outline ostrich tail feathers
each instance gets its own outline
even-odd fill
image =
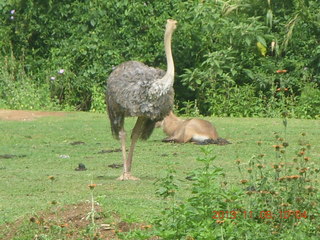
[[[145,140],[147,140],[151,135],[155,127],[156,122],[155,120],[147,119],[146,119],[143,125],[142,130],[140,137],[140,139]]]
[[[115,114],[115,112],[113,112],[108,106],[108,113],[110,121],[111,129],[112,134],[115,139],[119,139],[119,133],[123,127],[124,125],[124,115],[119,114]]]

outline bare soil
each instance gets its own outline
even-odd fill
[[[99,205],[95,205],[95,211],[94,218],[95,228],[91,234],[86,233],[90,227],[92,219],[88,216],[91,210],[91,203],[88,202],[78,203],[78,204],[62,206],[57,207],[55,211],[49,211],[39,212],[32,216],[22,218],[12,223],[0,226],[0,237],[2,234],[2,240],[10,240],[19,237],[19,232],[23,229],[29,228],[34,230],[36,233],[33,239],[39,239],[40,234],[48,234],[54,228],[58,228],[63,229],[65,239],[85,239],[118,240],[117,232],[128,232],[135,229],[142,229],[146,230],[152,227],[141,223],[128,223],[123,221],[114,213],[109,217],[104,213]],[[149,240],[154,240],[159,239],[158,237],[154,237]],[[112,221],[106,219],[113,219]]]
[[[0,109],[0,120],[13,121],[31,121],[36,119],[36,118],[52,116],[65,116],[66,114],[67,113],[60,112],[36,111],[16,110],[10,110]]]

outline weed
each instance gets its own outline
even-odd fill
[[[269,150],[276,153],[271,163],[266,160],[262,148],[266,143],[258,140],[259,151],[246,163],[238,159],[235,163],[242,179],[235,185],[223,180],[224,173],[223,169],[212,165],[217,157],[212,155],[212,149],[202,148],[204,156],[197,158],[204,166],[193,171],[189,180],[192,180],[191,195],[185,200],[176,201],[171,206],[164,209],[161,215],[153,221],[154,230],[143,233],[141,231],[131,233],[127,236],[136,239],[147,239],[152,236],[156,236],[162,239],[272,239],[276,238],[283,239],[296,239],[302,237],[308,239],[316,239],[319,235],[320,226],[316,219],[318,218],[320,209],[318,188],[316,183],[319,176],[319,168],[312,165],[309,152],[312,147],[305,138],[307,134],[302,134],[299,148],[292,161],[288,161],[287,151],[289,144],[287,139],[283,138],[277,133],[275,137],[275,145],[269,146]],[[177,198],[175,194],[170,194],[172,189],[177,190],[177,185],[173,184],[174,180],[174,171],[169,170],[167,175],[159,181],[161,185],[160,196],[172,196]],[[285,115],[283,119],[284,132],[286,135],[288,124]]]

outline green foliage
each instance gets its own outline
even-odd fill
[[[319,56],[311,45],[315,46],[319,45],[317,38],[318,30],[313,27],[318,26],[319,11],[308,8],[316,5],[315,0],[309,3],[301,2],[292,4],[286,3],[286,10],[283,3],[279,4],[273,1],[252,1],[240,4],[234,0],[234,5],[220,0],[213,6],[212,2],[207,1],[193,10],[196,12],[191,31],[198,34],[199,49],[195,51],[202,56],[193,57],[198,60],[193,63],[191,67],[186,69],[181,76],[183,85],[192,91],[201,113],[212,115],[225,116],[280,116],[282,102],[275,101],[271,106],[269,102],[274,95],[273,91],[279,87],[290,88],[290,96],[286,96],[291,103],[287,106],[293,116],[296,109],[290,106],[298,105],[296,95],[299,95],[305,81],[301,78],[305,73],[306,67],[309,72],[309,81],[316,82],[316,88],[320,87],[318,79],[319,71]],[[275,74],[278,69],[286,69],[288,74]],[[306,9],[307,15],[301,12],[302,5]],[[253,103],[243,107],[242,102]],[[311,30],[304,27],[308,25],[313,26]],[[312,58],[305,58],[302,54],[306,54]],[[263,20],[266,12],[266,21]],[[240,89],[241,94],[235,89]],[[307,42],[307,46],[301,42]],[[237,98],[238,102],[232,100]],[[306,40],[301,41],[300,37]]]
[[[101,112],[99,113],[105,112],[106,107],[105,98],[105,89],[101,87],[97,86],[93,86],[92,91],[91,107],[90,111],[93,112]]]
[[[192,172],[192,184],[190,197],[183,201],[177,201],[170,207],[164,209],[161,216],[155,219],[153,231],[143,233],[140,231],[129,234],[128,239],[148,239],[152,236],[157,236],[163,239],[266,239],[296,239],[300,237],[308,239],[315,239],[319,236],[317,220],[319,216],[319,204],[320,197],[316,183],[320,172],[319,167],[310,163],[310,145],[304,134],[300,140],[300,146],[295,157],[290,162],[286,153],[289,143],[277,134],[275,136],[277,145],[273,145],[275,153],[274,163],[267,165],[262,150],[263,143],[259,141],[259,153],[253,156],[248,162],[239,160],[235,161],[241,177],[238,185],[228,184],[223,178],[223,169],[211,165],[217,157],[212,157],[212,149],[202,148],[205,156],[197,159],[202,162],[204,166]],[[161,180],[168,183],[168,176]],[[174,181],[171,176],[170,182]],[[285,124],[285,131],[288,124]]]
[[[320,116],[320,89],[314,84],[307,84],[307,85],[303,87],[300,98],[299,97],[298,105],[296,109],[296,112],[297,116],[301,117],[312,118],[319,118]]]
[[[167,170],[164,177],[160,180],[155,182],[156,186],[157,184],[157,188],[156,195],[159,197],[163,197],[161,198],[166,199],[170,197],[174,197],[175,195],[175,193],[178,188],[178,186],[174,179],[174,174],[177,172],[172,168],[171,168]]]
[[[320,58],[319,37],[320,3],[316,0],[305,1],[301,0],[269,1],[254,0],[166,1],[106,1],[102,0],[88,1],[64,0],[60,1],[46,0],[11,0],[0,3],[0,49],[0,57],[4,58],[13,55],[25,70],[25,74],[36,87],[45,90],[55,106],[56,102],[63,108],[71,108],[86,110],[95,109],[95,88],[103,88],[107,78],[113,67],[124,61],[131,60],[138,60],[155,67],[165,68],[165,58],[163,48],[163,32],[166,19],[171,18],[178,20],[178,27],[173,39],[173,51],[176,73],[176,101],[178,108],[189,110],[185,105],[189,102],[196,102],[197,115],[238,116],[280,116],[279,104],[270,105],[269,100],[275,95],[271,92],[279,87],[290,88],[290,112],[292,116],[305,117],[318,117],[301,110],[303,101],[298,100],[305,84],[311,82],[318,90],[320,82]],[[61,68],[66,72],[55,82],[50,81]],[[287,70],[286,74],[277,75],[276,70]],[[245,109],[240,103],[253,103]]]
[[[8,57],[5,57],[0,63],[2,66],[0,69],[0,107],[4,108],[17,109],[30,109],[37,110],[50,108],[51,109],[58,109],[57,106],[50,96],[49,86],[45,84],[39,86],[34,82],[30,78],[25,72],[21,62],[18,61],[12,56]]]

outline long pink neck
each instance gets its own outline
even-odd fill
[[[167,63],[167,68],[166,77],[172,81],[173,83],[174,75],[174,64],[172,54],[171,45],[172,35],[172,31],[167,31],[165,34],[164,44],[165,46],[165,51]]]
[[[157,99],[157,98],[166,94],[172,89],[174,81],[174,64],[171,49],[171,42],[172,34],[174,30],[173,26],[171,26],[167,24],[167,25],[164,38],[165,51],[167,62],[167,69],[166,73],[161,79],[157,79],[156,81],[152,83],[152,85],[149,90],[149,97],[152,98]]]

